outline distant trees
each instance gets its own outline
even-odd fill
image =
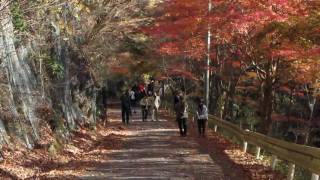
[[[191,63],[196,67],[191,68],[194,77],[203,80],[204,60],[206,56],[206,45],[208,24],[211,28],[212,38],[211,46],[213,50],[210,55],[212,61],[210,67],[211,72],[210,95],[210,111],[223,118],[237,122],[245,114],[250,114],[252,122],[248,122],[250,127],[266,134],[277,134],[279,130],[285,134],[285,130],[275,129],[276,119],[272,117],[277,113],[284,114],[289,112],[278,111],[282,104],[276,99],[283,96],[296,97],[298,100],[290,106],[302,105],[308,97],[312,100],[308,107],[314,107],[317,96],[312,95],[317,88],[311,88],[319,75],[312,69],[318,67],[319,52],[319,3],[314,1],[310,2],[293,0],[281,1],[277,0],[267,1],[256,1],[252,0],[238,1],[230,1],[212,0],[212,12],[208,14],[208,1],[195,0],[187,1],[171,0],[163,3],[162,12],[155,20],[153,25],[142,30],[157,41],[157,52],[166,57],[181,57],[182,62],[187,58],[201,63]],[[294,93],[284,92],[280,90],[288,86],[294,89]],[[309,109],[309,115],[303,117],[306,121],[310,121],[310,112],[315,117],[314,110]],[[296,123],[292,122],[289,126],[296,127]]]

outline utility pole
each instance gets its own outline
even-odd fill
[[[207,106],[208,108],[209,106],[209,101],[210,83],[210,65],[211,57],[210,59],[211,47],[211,30],[210,21],[208,21],[208,26],[207,43],[207,54],[206,65],[205,82],[205,102]],[[208,19],[210,19],[210,17],[212,9],[212,1],[210,0],[208,0]]]

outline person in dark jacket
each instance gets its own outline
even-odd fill
[[[129,91],[127,91],[129,90],[125,91],[122,95],[120,99],[121,101],[122,118],[122,120],[123,124],[129,124],[129,118],[131,111],[131,107],[130,100]]]
[[[204,101],[205,100],[201,99],[198,105],[197,112],[196,110],[197,118],[197,122],[199,134],[199,136],[201,136],[205,137],[205,132],[206,126],[208,119],[208,110],[205,104],[204,105]]]
[[[177,113],[177,108],[178,106],[177,105],[180,101],[180,96],[181,92],[179,91],[174,91],[173,104],[174,111],[176,112],[176,121],[178,122],[179,117]]]
[[[178,103],[180,99],[179,94],[182,94],[178,91],[175,91],[174,94],[173,104],[174,106],[175,107],[177,103]]]
[[[181,93],[179,96],[179,101],[176,103],[175,108],[176,114],[176,118],[178,123],[180,134],[180,136],[187,136],[187,124],[188,114],[187,109],[188,107],[185,96]]]
[[[151,80],[147,87],[147,92],[151,92],[152,95],[154,92],[155,84],[154,79],[151,79]]]

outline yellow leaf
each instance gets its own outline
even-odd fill
[[[86,7],[86,12],[90,13],[90,11],[91,13],[90,8]]]
[[[73,33],[73,31],[71,27],[69,26],[66,27],[66,32],[70,35],[74,34]]]
[[[254,72],[249,72],[245,74],[250,78],[254,78],[257,77],[257,74]]]

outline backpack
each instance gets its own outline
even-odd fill
[[[188,105],[186,104],[184,109],[183,114],[181,118],[186,118],[187,120],[188,116]]]

